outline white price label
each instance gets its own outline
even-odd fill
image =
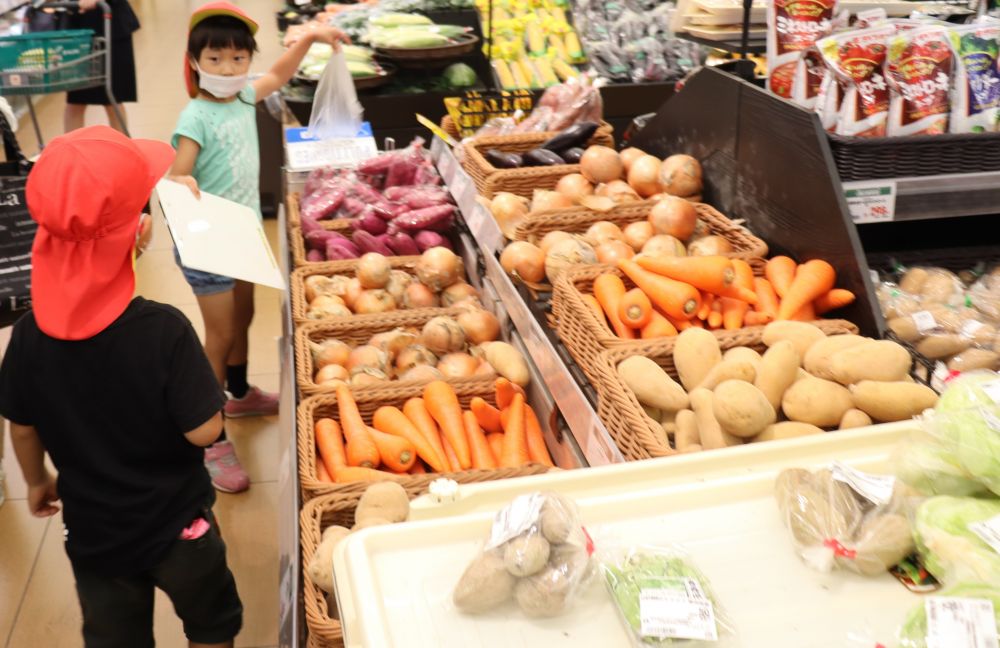
[[[450,150],[447,149],[442,151],[439,166],[439,171],[442,177],[446,181],[451,181],[451,177],[455,169],[457,162],[454,156]]]
[[[340,168],[353,168],[363,161],[378,155],[378,151],[373,138],[351,138],[297,142],[286,144],[287,164],[290,170],[310,170],[323,166],[330,166]]]
[[[892,498],[895,482],[895,476],[877,475],[865,473],[849,467],[839,462],[833,462],[831,469],[832,475],[835,480],[845,483],[858,493],[876,505],[882,505],[886,503]]]
[[[969,338],[973,338],[980,329],[986,325],[982,322],[977,320],[969,320],[964,323],[961,329],[960,334],[964,337]]]
[[[992,518],[978,522],[969,523],[968,528],[977,535],[985,542],[991,546],[995,552],[1000,553],[1000,514]]]
[[[992,380],[980,384],[979,387],[995,404],[1000,404],[1000,380]]]
[[[520,535],[537,523],[544,500],[536,493],[516,497],[509,505],[497,513],[492,526],[490,539],[486,548],[493,549]]]
[[[937,361],[931,376],[931,387],[940,394],[945,389],[947,380],[951,375],[950,371],[944,363],[940,361]]]
[[[896,184],[892,181],[881,180],[868,182],[854,182],[845,184],[845,197],[852,219],[856,223],[867,223],[892,221],[894,217],[896,196]]]
[[[869,270],[871,282],[876,286],[878,286],[881,280],[879,274],[877,270]]]
[[[691,578],[684,578],[684,589],[658,588],[642,589],[639,594],[640,614],[640,632],[645,637],[691,639],[717,641],[718,635],[712,603],[706,598],[697,581]]]
[[[932,313],[928,311],[920,311],[912,314],[912,318],[920,334],[926,334],[939,327]]]
[[[986,599],[947,597],[928,597],[925,601],[928,631],[926,641],[928,648],[1000,648],[997,631],[993,602]]]

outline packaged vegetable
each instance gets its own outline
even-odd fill
[[[888,136],[947,133],[951,105],[950,94],[953,74],[954,60],[948,28],[936,25],[929,25],[901,31],[891,39],[886,68],[888,81],[893,91],[889,109]]]
[[[948,584],[963,582],[978,582],[1000,584],[1000,554],[995,543],[1000,539],[1000,500],[983,498],[940,496],[925,500],[917,510],[914,522],[914,537],[927,569],[939,580]],[[993,546],[985,539],[992,538]]]
[[[997,646],[997,634],[1000,629],[1000,590],[996,583],[984,583],[970,582],[956,584],[924,600],[912,610],[897,633],[898,645],[902,648],[935,648],[939,646]]]
[[[883,70],[888,48],[887,43],[896,30],[890,26],[878,26],[867,29],[836,34],[818,41],[817,45],[826,63],[844,84],[845,90],[838,117],[836,131],[840,135],[877,137],[885,135],[889,104],[889,91]]]
[[[1000,117],[1000,72],[997,67],[1000,56],[1000,24],[988,23],[953,27],[950,32],[955,54],[955,71],[952,115],[950,129],[951,133],[991,132],[997,130]]]
[[[830,33],[833,27],[832,21],[836,12],[836,0],[776,0],[767,4],[767,39],[768,85],[772,92],[807,108],[814,108],[823,74],[822,60],[815,48],[816,42]]]
[[[736,631],[732,622],[714,594],[708,580],[686,555],[676,549],[646,546],[601,551],[600,564],[606,585],[636,648],[699,647],[721,647],[735,645]]]

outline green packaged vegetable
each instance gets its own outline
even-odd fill
[[[996,645],[996,634],[1000,627],[1000,587],[995,580],[993,584],[971,583],[959,583],[925,599],[911,611],[898,632],[897,638],[900,648],[934,648],[938,646],[990,646],[988,634],[992,633],[992,645]],[[952,625],[956,615],[965,622]],[[976,634],[965,634],[974,626]],[[929,618],[929,610],[934,620]],[[974,645],[969,641],[977,641]]]
[[[914,538],[928,570],[942,582],[953,583],[972,581],[1000,584],[1000,554],[980,534],[988,534],[990,525],[996,529],[995,533],[1000,536],[1000,501],[994,498],[986,499],[982,498],[941,496],[928,499],[918,508],[914,524]]]
[[[451,88],[461,88],[472,87],[478,85],[479,80],[474,70],[466,64],[462,63],[456,63],[447,67],[441,75]]]

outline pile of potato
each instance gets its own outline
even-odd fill
[[[763,355],[747,347],[737,347],[722,353],[716,336],[702,328],[685,329],[676,339],[673,358],[679,379],[678,383],[650,358],[632,355],[618,364],[617,371],[627,387],[632,390],[648,416],[658,423],[663,431],[662,441],[683,453],[726,447],[745,443],[797,437],[833,430],[908,419],[935,405],[938,396],[931,388],[914,382],[910,376],[911,357],[905,348],[894,342],[848,334],[829,336],[813,324],[793,321],[778,321],[765,326],[762,342],[769,348]]]

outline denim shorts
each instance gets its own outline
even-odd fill
[[[181,262],[179,255],[175,247],[174,252],[174,257],[177,264],[181,269],[186,281],[191,287],[196,296],[208,296],[228,292],[233,290],[235,286],[235,280],[232,278],[193,269],[185,267]]]

